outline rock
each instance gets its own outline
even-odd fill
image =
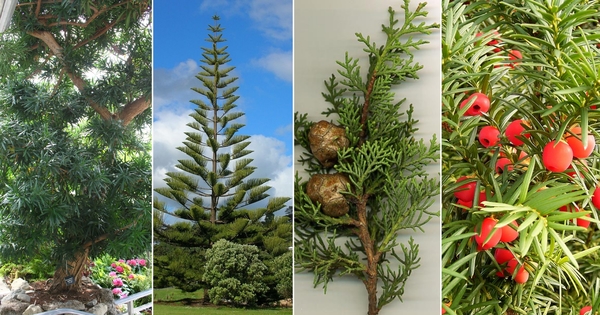
[[[18,279],[13,280],[11,284],[11,287],[13,291],[17,290],[18,289],[29,290],[33,289],[32,288],[27,281],[21,278],[16,278]]]
[[[82,302],[74,300],[70,300],[63,303],[62,304],[59,308],[73,309],[83,311],[87,308],[85,306]]]
[[[29,315],[38,314],[44,312],[44,311],[41,306],[37,305],[29,305],[29,306],[23,313],[23,315]]]
[[[9,300],[7,301],[3,301],[1,306],[0,304],[0,315],[22,315],[29,306],[31,304],[23,302],[14,300]]]
[[[118,311],[114,303],[105,304],[109,307],[108,308],[106,315],[120,315],[121,313],[122,312]]]
[[[16,293],[15,299],[23,302],[30,303],[31,301],[31,297],[28,295],[24,293],[18,293],[17,295]]]
[[[64,302],[50,302],[43,305],[34,305],[30,304],[31,298],[26,292],[33,292],[31,287],[28,282],[22,279],[15,279],[11,284],[12,292],[0,276],[0,315],[31,315],[43,313],[43,312],[62,308],[88,312],[97,315],[118,315],[120,314],[115,305],[112,290],[108,289],[102,289],[99,296],[84,304],[83,302],[75,300],[71,300]]]
[[[83,311],[87,308],[85,306],[82,302],[74,300],[68,300],[70,301],[62,302],[53,302],[45,304],[41,307],[46,311],[48,311],[61,308],[72,309],[76,310]]]
[[[94,299],[88,302],[84,304],[87,308],[91,308],[97,305],[98,304],[98,300],[96,299]]]
[[[91,313],[95,315],[103,315],[107,314],[108,308],[108,306],[107,305],[103,303],[99,303],[88,310],[87,312]]]
[[[110,304],[114,303],[114,300],[112,290],[108,289],[104,288],[106,289],[102,289],[99,298],[99,302]]]
[[[0,299],[9,294],[11,290],[10,289],[6,283],[3,277],[0,277]]]
[[[17,289],[7,294],[2,298],[1,302],[4,304],[9,301],[14,300],[18,300],[17,296],[20,295],[26,295],[25,291],[22,289]]]

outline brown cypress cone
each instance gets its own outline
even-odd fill
[[[345,129],[323,120],[311,126],[308,136],[312,153],[324,167],[329,168],[335,165],[338,159],[337,152],[340,148],[345,148],[349,146],[349,141],[346,135]]]
[[[339,173],[333,174],[316,174],[311,177],[307,185],[307,194],[312,201],[320,203],[323,213],[332,217],[339,217],[348,213],[349,209],[349,204],[341,192],[347,191],[347,186],[350,182],[348,177],[346,175]]]

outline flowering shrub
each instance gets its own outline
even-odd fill
[[[126,260],[122,259],[116,260],[108,255],[103,255],[94,261],[91,265],[91,270],[90,277],[92,281],[102,287],[112,289],[115,298],[123,298],[132,294],[146,290],[151,287],[151,277],[150,270],[147,265],[147,260],[140,258]]]

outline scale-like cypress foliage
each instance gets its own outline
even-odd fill
[[[415,50],[427,42],[423,40],[414,40],[413,35],[428,35],[437,24],[415,23],[427,14],[422,3],[412,12],[407,0],[403,3],[404,21],[399,21],[393,8],[389,9],[389,24],[381,26],[387,40],[378,46],[370,37],[357,34],[358,41],[363,44],[368,55],[369,66],[366,70],[359,66],[359,60],[347,53],[343,61],[338,61],[340,78],[333,74],[325,83],[326,92],[322,94],[330,106],[322,113],[337,120],[333,123],[325,120],[318,122],[309,121],[307,114],[296,114],[295,130],[296,144],[303,148],[300,160],[309,176],[306,180],[297,175],[295,187],[295,260],[297,267],[314,273],[314,284],[325,287],[336,276],[355,276],[364,283],[368,302],[368,315],[376,315],[387,304],[402,298],[406,282],[412,271],[419,266],[419,248],[412,238],[405,245],[398,242],[398,233],[404,229],[418,230],[436,213],[428,211],[439,191],[438,180],[430,177],[424,168],[439,159],[439,146],[435,135],[429,144],[414,137],[418,121],[412,117],[412,105],[404,109],[404,100],[397,100],[393,88],[408,79],[418,79],[417,72],[423,67],[413,60]]]

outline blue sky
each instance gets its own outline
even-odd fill
[[[254,151],[252,165],[257,167],[255,177],[271,178],[272,196],[293,196],[292,150],[292,0],[229,0],[177,1],[155,0],[153,9],[154,47],[154,90],[153,95],[154,127],[153,139],[154,147],[154,187],[164,186],[165,172],[174,170],[178,159],[185,157],[176,149],[185,139],[183,132],[190,130],[184,125],[191,120],[188,115],[195,106],[188,101],[202,96],[192,91],[190,87],[201,87],[200,81],[195,78],[201,57],[201,47],[208,47],[209,43],[205,41],[208,33],[208,25],[213,23],[212,16],[219,15],[227,50],[232,60],[228,65],[235,66],[234,75],[238,77],[238,110],[245,112],[245,117],[241,122],[247,125],[237,133],[252,136],[250,149]]]

